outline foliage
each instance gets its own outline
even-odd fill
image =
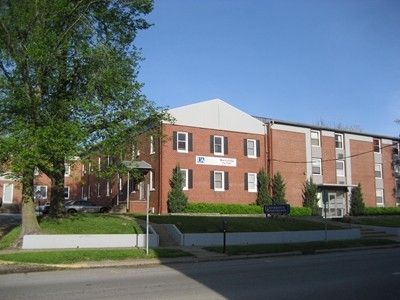
[[[364,210],[364,215],[372,216],[387,215],[400,215],[400,207],[366,207]]]
[[[312,215],[320,215],[320,210],[318,206],[318,186],[314,183],[312,178],[310,177],[309,181],[308,178],[305,183],[303,185],[303,192],[302,196],[303,200],[303,207],[307,207],[311,209],[312,213]]]
[[[50,251],[44,251],[26,252],[7,254],[0,254],[0,260],[26,263],[49,264],[71,264],[79,262],[90,261],[113,260],[138,259],[143,259],[173,257],[184,257],[191,256],[191,254],[179,249],[162,249],[159,248],[155,249],[149,249],[149,254],[147,255],[145,249],[116,249],[112,251],[108,249],[92,249],[88,250],[80,249],[76,249],[73,251],[66,250]]]
[[[166,110],[158,108],[141,93],[141,84],[137,82],[138,63],[142,60],[133,42],[138,32],[151,26],[141,17],[151,12],[153,5],[153,0],[129,1],[92,1],[44,0],[30,1],[17,0],[2,2],[0,34],[0,159],[19,178],[32,174],[36,167],[52,179],[51,193],[52,197],[50,215],[58,215],[63,213],[65,162],[73,164],[69,159],[78,156],[83,158],[97,154],[119,157],[125,145],[135,139],[139,132],[169,118]],[[28,188],[26,198],[33,196]],[[34,184],[25,179],[24,185]]]
[[[365,206],[362,193],[361,184],[359,183],[357,187],[353,187],[352,189],[350,207],[350,215],[354,216],[363,215],[365,210]]]
[[[274,204],[285,204],[288,202],[285,198],[286,188],[286,184],[284,181],[280,172],[277,172],[273,177],[271,181],[272,183],[272,200]]]
[[[251,215],[264,214],[263,208],[257,205],[235,204],[228,204],[202,203],[191,203],[189,202],[184,212],[190,214],[210,214],[233,215]],[[311,209],[302,207],[291,207],[290,212],[290,216],[311,216]]]
[[[188,198],[186,194],[185,194],[183,190],[184,182],[184,177],[181,171],[179,163],[173,171],[172,177],[169,182],[171,188],[168,194],[168,201],[167,199],[168,211],[171,213],[179,213],[184,212],[188,202]]]
[[[263,214],[263,208],[257,205],[233,204],[228,204],[206,203],[193,203],[189,202],[184,212],[187,213],[220,214]]]
[[[228,216],[230,215],[218,216],[168,215],[150,215],[150,220],[152,223],[163,224],[175,224],[182,233],[217,233],[222,231],[223,227],[222,228],[223,221],[227,221],[227,232],[266,232],[289,231],[324,230],[325,226],[323,222],[317,222],[303,218],[294,218],[286,216],[275,218],[267,218],[264,216]],[[331,230],[342,229],[342,227],[332,224],[328,224],[328,229]]]
[[[266,172],[264,168],[261,168],[258,173],[257,176],[257,195],[256,204],[260,206],[267,205],[272,203],[271,198],[269,192],[270,178],[268,174]]]

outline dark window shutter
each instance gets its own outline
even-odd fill
[[[244,156],[247,156],[247,139],[244,139]]]
[[[257,147],[256,152],[257,150],[256,154],[257,152],[257,157],[260,157],[260,142],[258,139],[256,142],[256,149]]]
[[[228,154],[228,137],[224,137],[224,154]]]
[[[225,190],[229,190],[229,173],[227,172],[225,172],[224,177],[224,186],[225,184],[224,188]]]
[[[177,150],[177,132],[175,131],[173,131],[173,150]]]
[[[210,137],[210,153],[214,153],[214,137],[212,134]]]
[[[248,190],[248,173],[245,173],[244,176],[244,189],[247,190]]]
[[[212,171],[210,171],[210,189],[214,189],[214,172]]]
[[[188,188],[191,189],[193,188],[193,171],[194,170],[190,169],[188,171]]]
[[[192,137],[192,133],[188,133],[188,151],[193,151],[193,146]]]

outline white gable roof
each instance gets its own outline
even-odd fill
[[[259,120],[228,104],[220,99],[215,99],[175,108],[168,111],[175,119],[175,124],[180,125],[204,128],[250,133],[260,134],[264,134],[264,124]]]

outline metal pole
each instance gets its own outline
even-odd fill
[[[129,210],[129,181],[130,177],[129,179],[130,175],[128,171],[127,176],[127,189],[126,204],[126,209],[128,213]]]
[[[150,186],[151,185],[147,184],[146,197],[146,232],[146,255],[150,254],[149,253],[149,196]]]
[[[324,209],[325,221],[324,219],[325,223],[325,242],[327,242],[327,224],[326,209],[326,202],[324,202]]]

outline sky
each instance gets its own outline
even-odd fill
[[[173,108],[218,98],[251,115],[292,122],[331,127],[346,127],[367,133],[395,137],[400,135],[400,124],[394,121],[400,118],[400,0],[154,0],[154,9],[146,18],[153,26],[139,33],[135,43],[144,59],[140,64],[138,80],[144,84],[143,93],[160,107]]]

